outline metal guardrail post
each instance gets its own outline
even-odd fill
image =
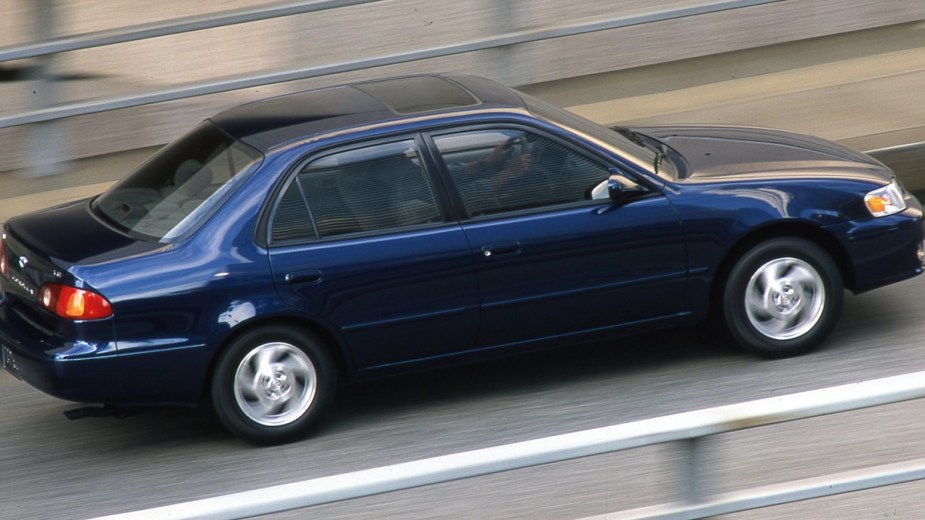
[[[705,468],[705,449],[706,437],[694,437],[681,441],[684,451],[684,457],[682,461],[682,479],[683,493],[682,500],[686,503],[693,505],[702,503],[709,494],[709,490],[704,480]]]
[[[62,146],[68,141],[59,121],[45,121],[35,125],[29,132],[28,154],[30,167],[27,171],[27,175],[34,177],[51,175],[60,172],[63,167],[58,160]],[[42,110],[55,104],[58,99],[58,86],[54,78],[55,55],[44,55],[36,58],[37,63],[30,75],[30,80],[34,85],[33,110]],[[33,7],[34,33],[37,41],[46,41],[53,38],[57,29],[58,19],[58,8],[56,0],[37,0]]]
[[[502,3],[491,0],[486,0],[486,12],[495,14],[485,28],[502,35],[523,30],[523,14],[522,0],[512,0]],[[493,68],[497,78],[504,84],[514,84],[513,78],[518,77],[518,72],[517,68],[520,64],[517,59],[517,51],[514,45],[506,45],[486,50],[490,53]]]

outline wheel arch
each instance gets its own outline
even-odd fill
[[[219,345],[211,354],[201,392],[203,399],[208,399],[216,367],[223,354],[236,339],[245,334],[257,329],[280,326],[300,329],[316,336],[320,339],[326,351],[328,352],[338,374],[343,377],[349,372],[350,366],[340,340],[329,329],[318,322],[304,317],[280,315],[250,320],[233,329],[230,333],[225,336]]]
[[[849,289],[854,289],[854,271],[848,253],[840,242],[832,235],[823,229],[810,223],[794,221],[778,223],[753,230],[740,238],[730,249],[719,264],[712,282],[710,297],[710,312],[716,312],[732,268],[745,253],[757,245],[768,240],[779,238],[801,238],[818,244],[828,253],[837,266],[844,286]]]

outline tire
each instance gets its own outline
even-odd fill
[[[819,346],[833,330],[841,313],[844,287],[839,269],[827,252],[808,240],[796,238],[778,238],[761,243],[745,253],[736,263],[729,273],[723,292],[722,307],[726,326],[733,339],[742,347],[764,358],[782,358],[806,353]]]
[[[324,414],[332,401],[336,385],[336,371],[324,344],[313,334],[297,329],[277,326],[252,330],[235,339],[222,354],[214,371],[211,386],[212,404],[217,417],[230,432],[247,442],[257,445],[269,445],[280,444],[304,438]]]

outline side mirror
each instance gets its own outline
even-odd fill
[[[618,178],[617,180],[618,175],[612,174],[607,181],[607,192],[610,199],[615,202],[622,202],[625,197],[625,190],[623,185]]]
[[[650,189],[644,185],[637,182],[629,178],[615,169],[611,169],[609,178],[589,188],[586,194],[586,198],[593,200],[604,200],[609,198],[612,202],[622,204],[634,198],[650,193]]]
[[[646,194],[650,193],[650,189],[644,185],[639,183],[616,170],[611,168],[609,177],[606,183],[608,197],[615,203],[623,203]]]

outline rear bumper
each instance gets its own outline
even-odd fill
[[[112,374],[118,374],[114,341],[97,342],[59,338],[49,331],[40,330],[19,315],[6,303],[0,302],[0,350],[3,368],[13,376],[52,396],[69,400],[87,402],[104,402],[114,392]]]
[[[132,406],[163,405],[197,405],[202,397],[204,380],[203,375],[208,359],[203,345],[187,345],[180,348],[153,349],[140,353],[119,353],[114,337],[112,321],[108,320],[72,324],[59,334],[46,330],[20,315],[6,302],[0,301],[0,350],[3,368],[18,379],[53,397],[77,402]]]

